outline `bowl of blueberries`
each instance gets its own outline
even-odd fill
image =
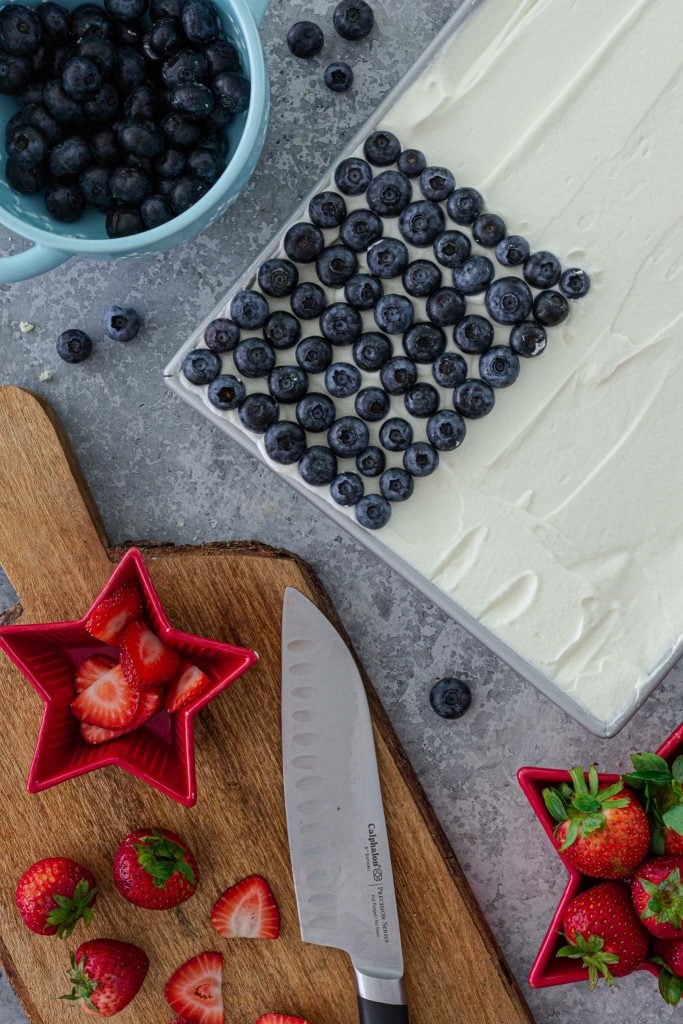
[[[47,0],[32,6],[12,2],[0,4],[0,120],[4,126],[4,145],[0,145],[0,224],[34,244],[23,252],[0,259],[0,284],[38,276],[76,255],[105,260],[162,251],[200,232],[235,200],[254,170],[262,148],[268,120],[269,98],[267,70],[257,28],[269,0],[104,0],[103,4]]]

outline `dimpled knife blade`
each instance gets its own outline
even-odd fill
[[[282,631],[282,723],[285,802],[290,850],[302,938],[305,942],[342,949],[349,954],[356,974],[361,1021],[365,1024],[407,1024],[408,1017],[402,985],[403,965],[398,916],[388,841],[369,709],[363,684],[353,657],[333,626],[314,604],[293,588],[285,590]]]

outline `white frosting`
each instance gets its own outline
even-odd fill
[[[497,392],[495,410],[481,421],[469,421],[466,442],[455,452],[443,454],[436,474],[418,481],[412,500],[398,505],[379,539],[599,719],[609,721],[630,703],[683,634],[683,461],[679,450],[683,434],[682,369],[683,228],[680,211],[680,166],[683,153],[683,3],[666,0],[629,0],[599,4],[591,0],[487,0],[466,20],[419,79],[401,97],[381,123],[409,146],[424,149],[430,163],[452,168],[459,185],[473,185],[485,194],[488,209],[503,214],[510,232],[527,235],[533,248],[555,251],[565,266],[581,265],[591,274],[592,288],[586,299],[572,302],[569,320],[550,331],[545,354],[524,361],[515,386]],[[401,399],[392,400],[393,415],[405,415]],[[481,299],[468,300],[468,312],[481,311]],[[507,330],[497,328],[497,342],[507,341]],[[292,352],[279,354],[279,362],[293,362]],[[384,291],[401,290],[389,281]],[[315,321],[305,333],[318,333]]]

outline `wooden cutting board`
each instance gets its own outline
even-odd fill
[[[358,1024],[349,960],[341,953],[301,943],[287,848],[280,763],[280,618],[284,589],[293,585],[317,603],[344,634],[339,620],[309,566],[291,554],[252,543],[181,548],[144,544],[146,562],[172,622],[181,629],[256,649],[262,660],[200,714],[195,724],[199,801],[187,810],[117,768],[106,768],[36,795],[26,794],[25,781],[44,705],[6,657],[0,653],[0,697],[3,728],[0,749],[0,960],[32,1023],[39,1024],[84,1020],[79,1009],[56,1000],[66,989],[67,950],[86,937],[108,936],[141,944],[150,956],[151,968],[142,992],[118,1019],[124,1024],[163,1024],[173,1016],[163,1000],[163,984],[177,966],[201,950],[216,948],[225,955],[226,1024],[253,1024],[262,1013],[273,1010],[305,1016],[313,1024]],[[519,1024],[532,1020],[447,842],[368,681],[397,887],[412,1024]],[[26,623],[81,617],[123,552],[111,549],[70,449],[48,405],[26,391],[0,387],[0,560],[22,602],[11,615]],[[203,880],[196,897],[173,912],[148,912],[124,903],[111,883],[111,859],[119,839],[133,828],[150,825],[170,828],[185,837],[198,855]],[[62,854],[90,865],[101,891],[90,930],[80,924],[69,945],[25,931],[13,903],[14,886],[21,872],[35,859]],[[278,942],[226,941],[217,937],[209,923],[210,906],[226,887],[254,871],[269,878],[282,910],[283,934]]]

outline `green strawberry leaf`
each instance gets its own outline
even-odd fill
[[[554,819],[559,822],[563,821],[567,818],[567,814],[564,802],[559,792],[553,788],[545,788],[542,793],[546,808]]]
[[[683,755],[679,755],[674,761],[671,767],[671,773],[674,779],[679,783],[683,783]]]
[[[583,836],[587,836],[605,827],[606,825],[606,819],[601,813],[584,818],[581,824],[581,832]]]
[[[656,754],[647,752],[631,754],[631,759],[633,766],[636,771],[643,769],[669,774],[669,767],[667,763],[663,758]]]
[[[683,980],[677,977],[664,965],[660,971],[658,982],[659,991],[666,1003],[673,1006],[677,1006],[683,995]],[[660,963],[664,963],[658,958],[653,958],[653,962]]]
[[[673,806],[663,813],[662,818],[664,825],[669,828],[677,834],[683,836],[683,803]]]
[[[187,879],[191,884],[195,884],[195,874],[193,869],[186,859],[187,851],[178,843],[166,837],[160,832],[156,832],[152,835],[145,837],[141,843],[135,845],[138,861],[141,867],[151,878],[156,888],[164,888],[169,879],[177,872]]]
[[[580,827],[579,819],[573,817],[570,821],[565,839],[560,848],[560,852],[565,852],[576,840],[578,838]]]
[[[588,796],[580,795],[575,798],[573,805],[576,810],[577,810],[587,814],[593,814],[601,811],[601,802],[596,797],[588,795]]]

